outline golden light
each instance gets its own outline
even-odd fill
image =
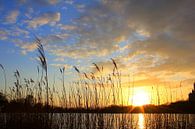
[[[143,90],[139,90],[141,91],[136,91],[136,92],[132,98],[133,100],[132,101],[134,106],[142,106],[150,103],[150,98],[147,92]]]
[[[138,117],[138,128],[140,129],[144,129],[145,127],[145,119],[143,114],[139,114]]]

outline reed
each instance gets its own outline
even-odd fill
[[[48,71],[47,62],[44,49],[40,39],[37,37],[36,36],[37,49],[39,54],[38,57],[40,64],[42,68],[45,72],[44,80],[45,79],[44,81],[42,80],[40,80],[44,82],[42,83],[44,83],[45,80],[46,90],[46,105],[48,108],[49,104],[49,91],[48,76]]]
[[[62,79],[62,90],[63,88],[62,93],[63,103],[65,108],[69,107],[68,106],[67,95],[66,91],[67,93],[65,86],[64,75],[65,77],[64,73],[65,71],[65,67],[61,68],[60,67],[60,72],[62,77],[61,81]]]
[[[6,72],[4,67],[1,63],[0,66],[0,67],[3,71],[4,81],[4,94],[6,97],[7,92],[6,94],[7,87],[7,83]]]

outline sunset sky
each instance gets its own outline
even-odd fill
[[[35,35],[41,39],[45,48],[49,66],[49,73],[50,83],[52,84],[54,76],[57,84],[59,83],[59,67],[65,66],[66,70],[65,75],[66,83],[73,80],[78,77],[72,66],[77,66],[82,72],[88,72],[95,71],[94,67],[92,63],[96,63],[100,66],[104,66],[104,70],[105,74],[111,73],[113,66],[110,58],[115,59],[121,72],[124,76],[123,83],[124,88],[127,84],[126,76],[130,76],[132,82],[134,82],[135,87],[150,89],[159,86],[163,87],[161,91],[171,87],[171,92],[177,94],[175,99],[181,99],[181,87],[183,92],[183,99],[187,99],[187,95],[191,90],[195,77],[195,0],[0,0],[0,63],[5,67],[9,86],[13,86],[14,82],[14,72],[17,68],[23,77],[36,79],[38,62],[36,59],[37,55],[35,40]],[[0,88],[3,89],[4,85],[2,75],[0,70]]]

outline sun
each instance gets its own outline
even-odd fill
[[[132,101],[134,106],[142,106],[150,103],[150,101],[148,93],[142,90],[141,91],[137,91],[132,98],[133,100]]]

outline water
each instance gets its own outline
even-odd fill
[[[24,114],[20,113],[16,114],[17,113],[11,114],[12,113],[6,114],[1,113],[3,114],[0,114],[0,129],[47,129],[101,129],[195,129],[195,114],[100,114],[78,113],[65,113],[45,114],[41,113],[37,114]]]

